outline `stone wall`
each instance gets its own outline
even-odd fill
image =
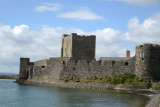
[[[45,60],[40,60],[35,62],[34,65],[35,66],[30,66],[30,73],[29,71],[30,75],[29,77],[32,78],[34,76],[44,74],[49,74],[48,61],[47,59],[43,59]],[[32,69],[31,70],[31,68],[32,68]]]
[[[119,74],[130,73],[134,73],[135,68],[134,63],[135,58],[134,57],[126,61],[116,61],[113,66],[113,64],[112,61],[106,61],[102,62],[94,60],[90,61],[90,62],[86,60],[80,60],[76,62],[75,60],[69,60],[64,64],[63,71],[62,70],[60,77],[61,75],[60,79],[66,78],[70,78],[77,77],[80,79],[82,79],[95,76],[97,77],[110,76],[111,76],[113,69],[117,75]]]
[[[47,59],[42,60],[36,61],[35,60],[34,66],[39,66],[43,68],[45,68],[47,65]]]
[[[85,60],[81,60],[77,61],[78,60],[72,60],[68,58],[51,58],[48,60],[43,60],[35,62],[35,64],[34,66],[30,66],[29,75],[29,77],[30,79],[39,76],[43,77],[44,76],[48,75],[49,80],[52,81],[59,80],[67,78],[72,78],[76,77],[80,79],[84,79],[84,78],[96,76],[99,77],[107,76],[111,76],[113,70],[115,70],[117,75],[119,74],[128,73],[134,73],[135,66],[134,68],[135,57],[132,58],[126,61],[116,61],[113,65],[113,61],[102,61],[104,62],[93,60],[89,61]],[[44,68],[41,66],[45,64],[46,64],[45,68]]]
[[[135,68],[134,64],[135,60],[135,57],[132,58],[126,61],[115,61],[113,65],[113,61],[102,61],[104,62],[93,60],[89,61],[87,60],[72,60],[68,58],[49,58],[51,59],[47,60],[47,64],[45,68],[43,68],[40,66],[34,66],[33,69],[33,75],[30,77],[34,77],[34,76],[47,74],[49,76],[50,80],[58,80],[68,78],[72,78],[76,77],[80,79],[84,79],[90,77],[97,76],[95,77],[111,76],[112,74],[113,69],[118,76],[118,74],[129,73],[134,73]]]
[[[60,78],[60,74],[63,70],[63,68],[64,60],[68,60],[65,58],[51,58],[48,63],[48,65],[50,72],[50,79],[53,80],[59,80]]]

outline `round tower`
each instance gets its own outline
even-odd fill
[[[136,53],[135,55],[136,59],[135,72],[137,76],[144,79],[159,78],[160,78],[160,46],[155,44],[145,44],[143,45],[137,46],[136,49]]]

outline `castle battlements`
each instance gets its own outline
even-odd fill
[[[73,33],[69,34],[63,34],[62,36],[63,38],[71,36],[75,36],[81,38],[86,38],[84,37],[88,38],[95,37],[95,35],[77,35],[77,33]]]
[[[156,44],[145,43],[142,45],[135,46],[138,48],[147,47],[151,47],[160,48],[160,45]]]

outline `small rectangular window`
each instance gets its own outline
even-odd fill
[[[64,60],[63,63],[64,64],[66,64]]]
[[[115,65],[115,61],[112,61],[112,66]]]
[[[45,66],[41,66],[41,68],[45,68]]]
[[[98,65],[102,65],[102,61],[99,60],[98,63]]]
[[[128,62],[125,62],[125,66],[128,66]]]
[[[89,61],[87,61],[87,65],[90,65],[91,62]]]
[[[78,60],[75,60],[75,66],[78,64]]]

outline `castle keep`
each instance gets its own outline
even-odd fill
[[[56,82],[60,80],[64,80],[68,78],[79,78],[80,80],[86,78],[94,76],[100,77],[105,76],[110,76],[112,75],[112,71],[114,70],[116,74],[120,74],[129,73],[136,74],[138,77],[150,79],[151,78],[159,78],[160,76],[160,46],[158,45],[150,44],[146,44],[138,46],[137,45],[135,55],[134,57],[130,57],[130,52],[131,51],[127,50],[126,55],[126,57],[102,57],[97,61],[95,60],[96,40],[96,36],[93,35],[89,36],[82,36],[75,34],[77,33],[73,33],[69,35],[64,35],[62,36],[62,40],[61,57],[56,57],[48,59],[36,61],[37,62],[30,62],[29,58],[20,58],[20,64],[19,79],[24,80],[38,80],[44,83],[49,83],[54,84],[54,82]]]
[[[62,37],[62,41],[61,56],[63,58],[70,58],[74,60],[93,60],[95,59],[95,55],[96,37],[94,35],[88,36],[83,36],[82,34],[82,36],[75,34],[77,33],[73,33],[70,35],[65,35],[65,33]]]

